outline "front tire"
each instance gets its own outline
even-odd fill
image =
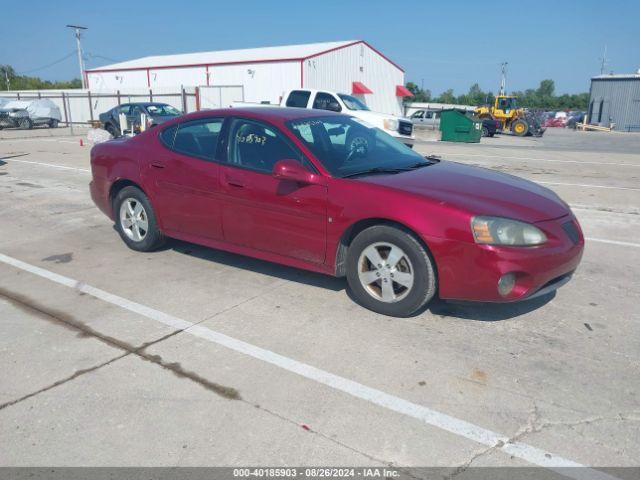
[[[488,128],[483,126],[482,129],[482,137],[486,137],[490,136],[490,134]]]
[[[166,239],[159,229],[156,216],[148,197],[139,189],[132,186],[128,186],[119,191],[113,201],[113,209],[117,229],[123,241],[133,250],[146,252],[156,250],[164,244]]]
[[[19,128],[24,129],[32,129],[33,125],[33,123],[31,120],[31,119],[25,117],[25,118],[20,119],[18,124]]]
[[[512,132],[517,136],[522,136],[520,137],[526,136],[529,131],[529,126],[526,121],[520,120],[515,120],[512,124]]]
[[[378,225],[366,229],[358,234],[349,247],[347,254],[347,280],[353,296],[358,303],[368,309],[386,315],[397,317],[405,317],[410,316],[427,304],[436,294],[436,278],[433,264],[425,248],[414,235],[399,228],[386,225]]]

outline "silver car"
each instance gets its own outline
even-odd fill
[[[440,120],[440,111],[429,110],[425,109],[421,109],[416,111],[409,117],[414,126],[436,127],[439,126]]]

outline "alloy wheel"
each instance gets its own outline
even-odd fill
[[[414,271],[412,263],[406,253],[399,246],[386,242],[377,242],[369,246],[362,251],[358,261],[358,275],[361,285],[367,293],[377,300],[386,303],[395,303],[405,298],[412,289],[414,282]]]
[[[132,240],[138,242],[143,241],[148,232],[149,225],[147,213],[140,201],[134,198],[127,198],[121,203],[120,210],[120,222],[123,232]]]

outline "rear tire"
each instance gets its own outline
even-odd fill
[[[138,187],[128,186],[118,192],[113,201],[113,211],[117,230],[125,244],[133,250],[147,252],[157,250],[165,243],[166,238],[159,229],[156,216],[148,197]]]
[[[56,119],[51,119],[48,124],[50,128],[57,128],[58,126],[58,120]]]
[[[433,264],[425,248],[414,235],[399,228],[386,225],[377,225],[364,230],[355,237],[348,249],[346,266],[347,280],[354,299],[364,307],[381,314],[397,317],[406,317],[412,315],[426,305],[436,294],[436,277]]]

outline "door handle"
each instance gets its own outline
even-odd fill
[[[237,188],[241,188],[245,187],[245,185],[242,178],[233,178],[236,177],[228,174],[229,173],[225,173],[222,175],[222,179],[223,183],[225,183],[229,186],[235,187]]]
[[[150,165],[154,168],[161,169],[165,168],[165,165],[161,163],[151,163]]]

